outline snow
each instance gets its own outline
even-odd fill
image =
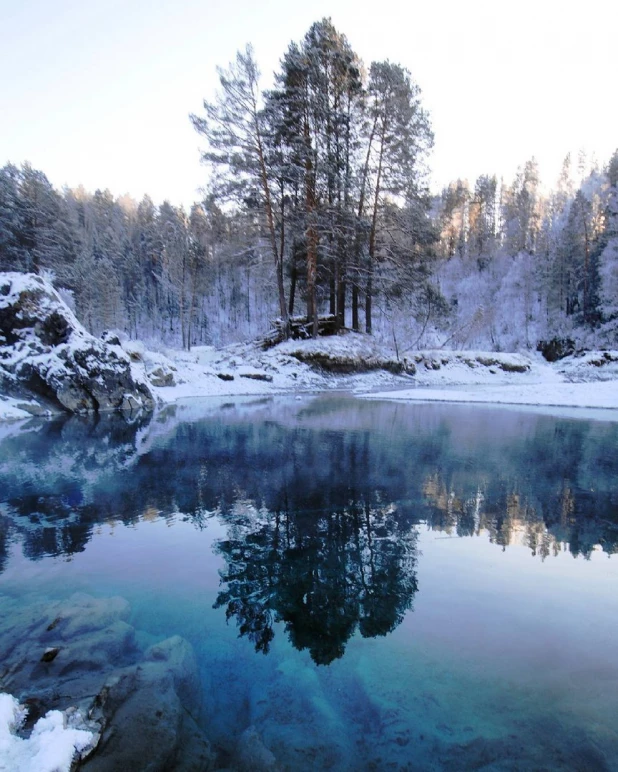
[[[618,352],[591,352],[549,364],[537,353],[508,353],[434,350],[409,353],[406,361],[416,365],[415,376],[395,375],[382,371],[343,376],[317,372],[294,358],[293,354],[300,349],[331,356],[394,359],[394,353],[380,347],[367,336],[348,335],[307,341],[288,341],[265,352],[250,344],[239,344],[220,350],[209,347],[194,349],[191,354],[166,352],[183,383],[175,387],[154,388],[154,392],[165,402],[196,396],[253,395],[339,389],[350,391],[363,398],[421,402],[488,403],[492,404],[618,410]],[[238,375],[247,371],[271,374],[272,383],[242,379]],[[216,377],[216,371],[236,376],[234,381],[223,381]],[[618,415],[611,413],[612,420],[618,420]]]
[[[91,747],[96,736],[92,732],[78,728],[80,718],[78,714],[73,714],[69,720],[66,714],[56,710],[50,711],[37,721],[28,738],[22,738],[16,734],[23,725],[27,712],[12,695],[0,692],[0,772],[69,772],[75,754],[84,752]]]
[[[359,396],[372,399],[386,399],[407,402],[435,402],[476,403],[563,408],[591,408],[605,410],[618,410],[618,352],[588,352],[583,355],[570,357],[552,364],[547,363],[540,355],[502,354],[484,352],[424,352],[424,362],[440,361],[440,370],[424,367],[418,368],[414,388],[384,391],[367,390]],[[490,359],[509,364],[528,364],[529,370],[524,373],[502,371],[498,366],[480,366],[479,360],[486,361]],[[612,415],[612,420],[618,420],[618,415]]]
[[[30,418],[31,414],[19,406],[24,404],[25,400],[20,400],[6,396],[0,394],[0,421],[10,421]]]
[[[239,343],[219,349],[212,346],[196,346],[190,351],[180,351],[161,347],[158,351],[149,350],[142,342],[128,340],[125,335],[118,335],[113,348],[119,360],[130,361],[133,378],[147,384],[160,406],[198,397],[257,397],[278,394],[298,394],[338,389],[352,392],[362,397],[406,401],[438,401],[578,408],[618,409],[618,351],[594,351],[572,356],[550,365],[537,352],[503,353],[477,350],[455,351],[441,349],[407,352],[403,356],[365,334],[345,334],[311,340],[290,340],[266,350],[256,343]],[[313,368],[303,360],[317,357],[330,365],[364,362],[369,371],[344,375]],[[31,417],[18,400],[0,396],[0,421],[17,421]],[[19,274],[14,274],[12,292],[18,292],[24,280]],[[396,369],[400,365],[407,371],[399,375],[381,368]],[[171,379],[175,385],[156,386],[152,383]],[[49,352],[50,366],[58,364],[56,354]]]
[[[481,385],[476,388],[424,388],[366,393],[363,397],[374,399],[385,399],[401,401],[428,402],[487,403],[496,404],[559,407],[596,408],[618,410],[618,381],[599,381],[584,383],[558,383],[554,382],[514,385],[510,384],[497,387]],[[618,414],[613,419],[618,420]]]

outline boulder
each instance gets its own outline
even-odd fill
[[[61,711],[66,725],[71,725],[70,717],[74,714],[79,721],[79,727],[92,733],[93,741],[82,753],[79,768],[91,772],[138,770],[157,772],[173,769],[204,772],[213,768],[215,758],[207,738],[198,723],[202,700],[198,670],[193,649],[185,639],[175,636],[162,641],[142,652],[137,644],[135,630],[127,621],[130,611],[128,602],[121,597],[99,598],[77,593],[63,601],[37,603],[23,607],[8,600],[4,605],[10,612],[0,635],[0,692],[12,694],[29,711],[24,728],[29,732],[37,720],[52,711]]]
[[[148,377],[151,384],[156,387],[167,387],[176,385],[172,369],[163,365],[160,365],[148,372]]]
[[[76,413],[85,413],[112,410],[151,410],[155,404],[145,376],[133,368],[131,360],[115,336],[107,336],[106,340],[98,339],[87,332],[48,281],[35,274],[0,273],[0,391],[19,398],[35,397],[54,408]]]
[[[537,351],[541,352],[544,358],[549,362],[555,362],[568,356],[572,355],[575,351],[575,342],[569,338],[563,338],[555,337],[548,341],[542,340],[537,343]]]
[[[251,726],[241,734],[236,750],[235,757],[235,769],[239,772],[274,772],[280,768],[273,753],[265,746],[258,732],[254,726]]]

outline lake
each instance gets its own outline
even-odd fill
[[[0,448],[0,613],[6,623],[22,605],[66,599],[77,591],[101,598],[120,595],[130,603],[130,622],[143,646],[177,634],[188,640],[196,653],[201,703],[197,719],[217,755],[216,767],[232,768],[238,738],[251,726],[283,770],[555,770],[618,770],[618,423],[547,415],[481,406],[368,402],[336,395],[223,402],[196,400],[167,408],[149,421],[130,423],[121,418],[37,420],[17,431],[6,429]]]

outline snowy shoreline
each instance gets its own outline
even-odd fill
[[[304,341],[288,341],[265,351],[255,343],[236,344],[223,349],[205,346],[195,348],[190,352],[166,349],[151,351],[140,342],[126,340],[121,344],[133,361],[133,366],[149,384],[156,402],[161,406],[195,398],[230,398],[312,394],[334,391],[346,391],[364,399],[417,403],[439,402],[557,410],[592,410],[604,412],[604,420],[618,420],[618,353],[618,352],[591,352],[571,356],[550,365],[537,353],[502,353],[475,351],[416,351],[401,359],[366,335],[347,334]],[[0,395],[0,421],[31,419],[36,402],[27,409],[24,401]]]
[[[405,402],[433,402],[467,404],[486,404],[502,406],[565,408],[607,410],[618,410],[618,381],[606,381],[605,382],[513,385],[509,384],[497,387],[480,385],[476,388],[467,388],[455,387],[439,389],[421,386],[413,389],[373,392],[357,395],[367,399],[400,401]],[[618,421],[618,413],[613,419]]]

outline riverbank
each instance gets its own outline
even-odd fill
[[[538,352],[504,353],[473,351],[414,351],[403,356],[377,343],[369,335],[349,334],[304,341],[289,341],[267,350],[254,343],[237,344],[221,349],[208,346],[196,347],[189,352],[162,348],[154,352],[138,341],[122,340],[122,346],[149,385],[156,402],[163,405],[194,397],[232,397],[346,390],[364,398],[406,401],[432,401],[618,410],[618,351],[590,352],[571,356],[554,363],[546,362]],[[45,412],[47,408],[32,400],[26,401],[0,395],[0,420],[21,420]]]

